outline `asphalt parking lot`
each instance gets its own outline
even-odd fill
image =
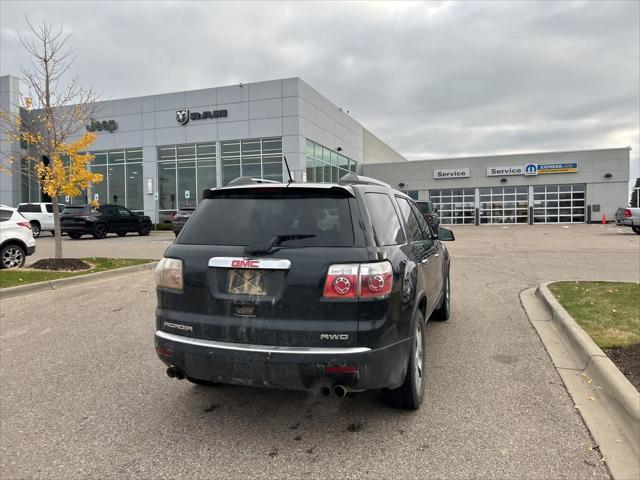
[[[548,280],[589,279],[640,281],[640,235],[610,225],[453,227],[457,240],[447,245],[452,254],[452,320],[428,325],[428,373],[426,402],[419,412],[403,412],[386,408],[375,391],[344,399],[311,397],[303,393],[226,386],[203,387],[167,378],[153,348],[155,293],[150,272],[0,301],[0,477],[4,478],[178,478],[364,478],[608,478],[608,474],[579,415],[520,304],[518,292]],[[98,241],[65,242],[66,254],[77,256],[107,255],[110,241],[119,256],[144,257],[160,256],[169,243],[152,247],[154,241],[171,241],[156,234],[144,240],[136,236]]]
[[[169,231],[154,231],[147,237],[143,237],[131,232],[123,238],[111,233],[104,239],[98,240],[87,234],[76,241],[66,236],[62,236],[63,256],[78,258],[95,256],[99,257],[153,258],[161,258],[169,245],[173,242],[175,235]],[[54,256],[54,237],[45,231],[36,241],[36,252],[31,256],[27,258],[27,266],[42,258],[49,258]]]

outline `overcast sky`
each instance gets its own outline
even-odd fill
[[[29,59],[19,43],[17,32],[26,30],[25,14],[34,24],[45,20],[74,32],[71,43],[76,55],[75,68],[83,84],[93,84],[104,99],[119,98],[299,76],[409,159],[522,152],[632,146],[632,176],[640,175],[640,1],[479,2],[375,3],[353,2],[286,3],[264,2],[68,2],[36,2],[0,0],[0,73],[17,75]]]

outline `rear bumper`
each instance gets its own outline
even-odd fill
[[[311,390],[326,384],[339,384],[355,389],[396,388],[403,382],[411,343],[406,340],[384,348],[374,350],[362,347],[329,348],[315,347],[286,347],[240,344],[198,339],[156,330],[155,343],[159,358],[167,365],[179,368],[188,376],[196,379],[240,385],[297,390]],[[344,366],[357,367],[357,373],[325,373],[325,367],[337,367]]]
[[[35,245],[33,246],[27,246],[26,253],[27,256],[29,256],[35,253],[36,248]]]
[[[636,221],[635,222],[632,218],[628,218],[618,219],[616,217],[616,224],[619,226],[629,226],[627,227],[638,226],[640,222]]]

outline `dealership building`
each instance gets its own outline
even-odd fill
[[[352,117],[299,78],[277,80],[105,101],[99,104],[99,114],[83,128],[96,133],[96,140],[91,147],[91,170],[103,174],[104,180],[77,197],[59,199],[66,204],[85,203],[93,199],[103,203],[117,203],[150,216],[154,222],[169,222],[178,208],[197,205],[204,189],[226,185],[237,176],[248,176],[280,181],[288,178],[284,156],[296,182],[335,182],[346,173],[355,172],[380,179],[418,199],[431,200],[439,208],[443,223],[534,223],[583,222],[599,218],[604,212],[610,219],[616,207],[628,202],[629,148],[410,161],[384,143]],[[24,164],[11,175],[0,173],[0,203],[15,205],[20,202],[41,201],[42,195],[35,177]],[[19,79],[12,76],[0,77],[0,101],[3,109],[19,113]],[[2,159],[21,156],[21,144],[2,137]]]

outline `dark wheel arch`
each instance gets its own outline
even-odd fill
[[[32,233],[34,238],[38,238],[40,236],[41,232],[41,225],[39,221],[35,220],[31,220],[30,223],[32,227]]]

